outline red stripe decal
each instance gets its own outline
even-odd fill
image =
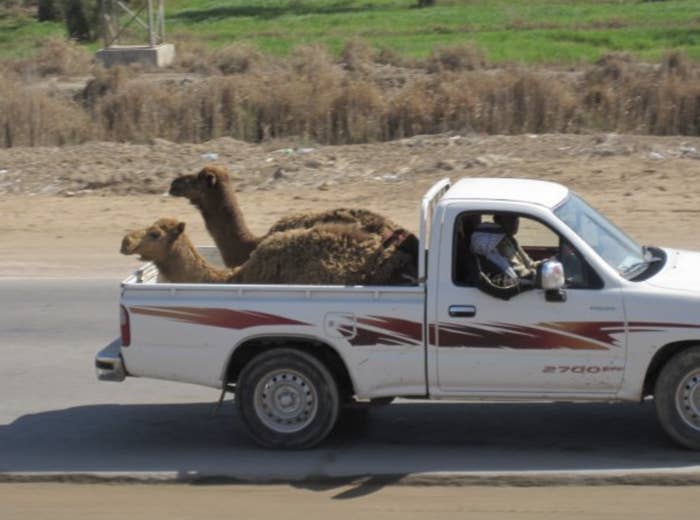
[[[280,325],[310,325],[307,323],[280,316],[254,311],[239,311],[217,308],[163,307],[133,307],[129,309],[132,313],[170,319],[181,322],[200,325],[234,329],[238,330],[257,326]]]
[[[606,350],[615,345],[613,337],[608,335],[610,342],[599,341],[598,338],[605,336],[599,331],[601,323],[573,322],[574,327],[568,327],[566,321],[552,324],[537,324],[533,326],[528,326],[500,323],[481,323],[467,326],[450,323],[440,323],[438,329],[438,336],[437,340],[440,347],[500,348],[523,349],[541,349]],[[593,338],[583,334],[576,334],[577,331],[592,332]],[[614,323],[619,327],[624,331],[624,323]],[[605,327],[612,325],[608,322],[604,322]]]
[[[348,341],[354,346],[390,345],[395,346],[419,346],[423,344],[423,340],[422,323],[396,318],[380,316],[364,316],[357,319],[355,336]]]
[[[357,323],[388,330],[411,340],[420,342],[422,341],[423,325],[422,323],[402,319],[378,316],[359,317]]]

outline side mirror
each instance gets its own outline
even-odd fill
[[[540,273],[541,279],[541,285],[545,292],[546,300],[550,302],[559,302],[566,301],[566,291],[564,290],[565,280],[564,269],[562,264],[555,260],[547,260],[542,264]]]

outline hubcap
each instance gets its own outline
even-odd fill
[[[685,423],[694,429],[700,431],[700,370],[695,370],[686,375],[682,380],[677,389],[676,396],[676,405],[681,417]]]
[[[260,380],[255,389],[255,398],[254,405],[257,416],[268,428],[280,433],[293,433],[301,430],[313,421],[316,415],[318,407],[318,397],[315,389],[307,377],[296,371],[290,369],[271,371]]]

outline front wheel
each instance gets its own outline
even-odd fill
[[[320,361],[307,353],[292,349],[282,348],[264,352],[250,361],[242,370],[237,383],[236,400],[240,414],[253,440],[263,447],[301,449],[313,447],[322,441],[329,433],[337,421],[340,401],[336,383],[332,375]]]
[[[654,399],[656,404],[657,414],[664,429],[676,442],[690,449],[700,450],[700,346],[689,349],[677,354],[663,367],[656,382]]]

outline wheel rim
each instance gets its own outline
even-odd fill
[[[313,421],[318,411],[318,396],[315,388],[308,378],[299,372],[289,369],[272,371],[261,378],[255,389],[254,402],[255,411],[259,419],[269,428],[279,433],[292,433],[300,431]]]
[[[677,388],[676,397],[676,405],[679,412],[680,416],[687,425],[700,432],[700,369],[688,373],[682,380]]]

